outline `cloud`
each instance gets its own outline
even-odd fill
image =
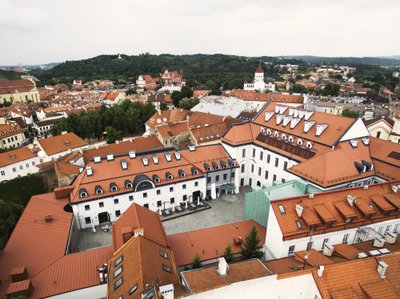
[[[292,0],[281,1],[275,0],[168,0],[137,1],[127,0],[87,0],[83,1],[73,0],[0,0],[0,32],[3,46],[0,64],[31,63],[41,63],[85,58],[103,54],[117,53],[136,54],[145,52],[182,54],[199,53],[222,53],[253,56],[270,55],[289,55],[302,54],[336,56],[361,56],[394,55],[400,53],[400,41],[397,37],[400,24],[400,1],[396,0],[381,1],[378,6],[376,0],[337,0],[333,1],[321,0],[310,0],[306,1]]]

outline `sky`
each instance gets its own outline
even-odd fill
[[[169,53],[173,54],[218,53],[251,56],[310,55],[325,56],[377,56],[400,55],[400,0],[394,0],[249,0],[60,0],[0,0],[0,65],[33,64],[40,64],[84,59],[103,54],[122,54],[135,55],[148,52],[152,54]]]

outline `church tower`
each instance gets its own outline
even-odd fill
[[[264,70],[260,67],[262,66],[258,66],[255,72],[254,82],[260,81],[264,81]]]

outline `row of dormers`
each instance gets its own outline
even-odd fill
[[[265,129],[264,127],[261,127],[260,132],[265,135],[272,137],[276,139],[280,138],[282,141],[286,141],[289,143],[294,143],[299,146],[303,146],[304,144],[304,142],[302,138],[298,137],[296,143],[295,141],[295,137],[294,137],[283,132],[284,133],[279,133],[277,130],[273,131],[269,128]],[[312,149],[313,145],[314,144],[310,141],[307,141],[306,144],[306,148],[308,149]]]
[[[301,114],[295,113],[287,115],[283,114],[276,114],[276,124],[278,125],[282,124],[285,127],[289,125],[290,129],[294,129],[298,124],[304,116],[304,124],[303,132],[308,133],[312,127],[316,124],[316,132],[314,136],[320,136],[325,131],[328,126],[328,123],[319,123],[317,124],[314,120],[310,120],[312,113],[311,111],[306,111],[296,109],[292,111],[301,111]],[[266,111],[265,114],[265,122],[267,122],[275,115],[275,111]],[[286,106],[281,106],[286,108]],[[288,109],[291,110],[292,108]],[[303,114],[304,111],[304,115]]]

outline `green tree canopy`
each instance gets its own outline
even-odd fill
[[[241,247],[241,251],[243,259],[245,259],[260,258],[263,254],[260,249],[263,247],[260,244],[260,238],[258,237],[258,233],[257,229],[255,225],[253,225],[253,226],[248,234],[245,238],[243,246]]]
[[[192,269],[196,269],[201,267],[201,260],[199,255],[195,255],[194,259],[193,257],[192,265]]]
[[[357,118],[359,115],[359,113],[355,111],[353,111],[349,109],[344,109],[342,112],[342,116],[350,117],[353,118]]]
[[[227,263],[228,263],[232,262],[234,258],[234,254],[233,253],[231,244],[230,243],[226,246],[223,256],[225,259]]]

